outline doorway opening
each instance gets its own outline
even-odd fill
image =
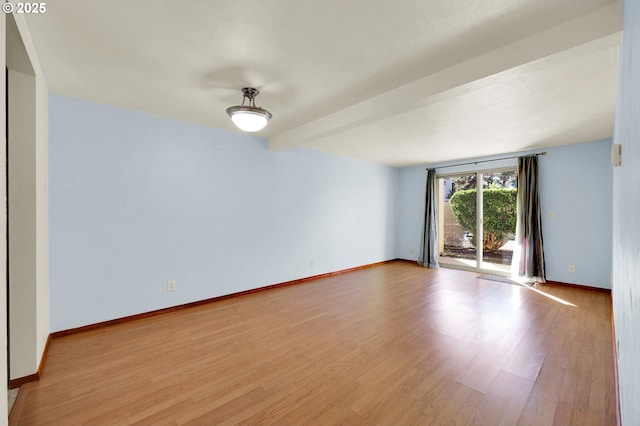
[[[515,242],[517,186],[517,171],[513,168],[508,168],[438,176],[439,200],[439,261],[442,266],[470,270],[509,275]]]

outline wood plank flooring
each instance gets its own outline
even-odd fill
[[[350,424],[409,425],[449,424],[490,425],[616,425],[610,308],[611,299],[608,293],[540,284],[534,289],[477,279],[477,274],[449,269],[429,270],[401,261],[385,265],[230,299],[167,314],[54,339],[41,380],[27,385],[26,401],[11,421],[23,425],[235,424],[318,425]]]

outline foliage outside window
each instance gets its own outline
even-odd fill
[[[483,190],[483,208],[484,218],[482,246],[484,250],[494,251],[505,245],[515,232],[516,224],[516,210],[517,188],[496,188],[494,184]],[[456,219],[463,228],[472,234],[471,241],[473,245],[477,246],[476,237],[477,233],[476,224],[477,217],[476,200],[476,189],[467,189],[454,192],[450,199],[451,208]]]

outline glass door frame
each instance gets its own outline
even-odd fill
[[[485,273],[490,273],[494,275],[510,276],[510,273],[496,270],[483,268],[483,263],[484,251],[482,246],[482,242],[484,233],[484,214],[483,183],[484,185],[483,175],[504,172],[513,172],[517,174],[517,166],[508,166],[495,168],[476,170],[454,172],[450,173],[436,174],[436,178],[438,182],[438,228],[440,231],[440,222],[443,218],[442,212],[444,207],[441,202],[444,196],[441,192],[443,189],[439,183],[440,179],[475,174],[476,178],[476,267],[468,267],[464,265],[449,264],[441,265],[448,268],[464,270]],[[439,231],[438,243],[439,247],[442,236]]]

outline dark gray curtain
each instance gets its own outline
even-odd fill
[[[424,225],[422,237],[420,253],[418,262],[422,267],[439,268],[438,228],[437,203],[437,181],[435,169],[429,169],[427,173],[425,210]]]
[[[543,248],[543,241],[541,225],[541,214],[539,202],[538,167],[538,159],[536,155],[519,157],[518,162],[517,222],[516,229],[516,253],[514,253],[514,271],[519,276],[531,280],[545,282],[545,266]]]

